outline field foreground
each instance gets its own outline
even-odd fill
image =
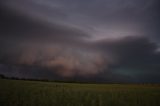
[[[35,81],[31,81],[9,80],[0,79],[0,106],[160,106],[160,86],[158,85],[140,85],[118,84],[86,84],[66,83],[43,82]]]

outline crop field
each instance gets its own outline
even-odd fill
[[[45,82],[36,81],[32,81],[12,80],[0,79],[0,106],[160,106],[160,85],[148,85],[120,84],[88,84],[68,83]]]

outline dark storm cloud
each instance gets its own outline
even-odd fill
[[[34,78],[63,79],[67,78],[81,80],[85,80],[115,82],[159,82],[160,70],[159,32],[160,24],[159,6],[160,4],[159,0],[104,0],[84,0],[86,1],[78,0],[36,0],[5,0],[0,2],[0,64],[0,73],[10,76]]]
[[[129,35],[139,35],[137,36],[144,35],[152,35],[152,37],[157,36],[159,32],[158,30],[159,16],[159,0],[140,0],[142,1],[136,0],[91,0],[93,1],[88,0],[84,1],[76,0],[66,0],[68,1],[62,0],[60,1],[58,0],[7,0],[2,2],[6,7],[25,15],[28,17],[30,17],[42,20],[46,22],[52,23],[63,24],[74,27],[81,29],[86,32],[91,33],[93,39],[108,38],[117,37],[121,37]]]
[[[10,40],[11,39],[13,41],[18,39],[19,40],[49,40],[53,42],[54,41],[58,41],[62,40],[63,41],[67,40],[72,41],[76,40],[78,38],[80,39],[84,37],[85,37],[89,36],[82,31],[74,28],[71,28],[63,25],[59,25],[55,24],[49,25],[46,23],[32,19],[26,17],[22,15],[20,15],[12,11],[3,10],[5,9],[3,8],[2,7],[0,14],[1,17],[0,18],[1,23],[0,28],[1,26],[0,32],[1,36],[1,40],[4,39]]]
[[[160,74],[160,53],[158,44],[155,42],[146,37],[136,37],[130,36],[132,37],[127,37],[116,40],[106,40],[100,41],[95,45],[98,45],[98,49],[99,48],[103,50],[109,54],[114,58],[115,62],[112,66],[110,66],[111,73],[120,77],[123,76],[123,78],[128,77],[127,79],[132,81],[133,80],[139,82],[144,82],[147,80],[150,82],[154,82],[155,80],[153,79],[156,79],[158,83],[160,80],[159,78]]]

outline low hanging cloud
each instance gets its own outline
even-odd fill
[[[107,40],[91,43],[89,49],[85,47],[71,46],[61,45],[55,46],[51,45],[41,46],[40,45],[33,47],[23,47],[22,52],[14,52],[16,51],[20,51],[18,47],[17,50],[9,52],[8,55],[3,55],[0,60],[2,64],[10,64],[11,66],[15,65],[17,67],[23,67],[16,70],[13,68],[17,73],[21,73],[20,75],[28,69],[30,74],[33,77],[32,70],[34,74],[36,70],[39,77],[43,75],[42,72],[51,73],[47,75],[46,74],[46,78],[53,79],[57,77],[61,79],[66,78],[73,78],[77,76],[81,80],[88,78],[94,77],[94,80],[99,81],[128,82],[126,81],[135,82],[133,81],[141,82],[145,82],[148,78],[152,82],[158,81],[160,72],[159,73],[160,66],[159,68],[160,60],[160,54],[158,45],[154,42],[150,41],[147,37],[135,37],[127,37],[116,40]],[[53,78],[49,77],[51,74],[52,72]],[[23,68],[27,66],[29,68]],[[37,68],[31,68],[33,67],[39,67]]]
[[[136,37],[130,36],[132,37],[127,37],[115,40],[106,40],[100,41],[95,45],[98,45],[98,49],[99,48],[105,52],[107,52],[113,56],[115,60],[115,64],[112,65],[110,69],[115,75],[122,76],[127,76],[133,80],[133,81],[144,82],[149,79],[151,83],[152,82],[157,82],[159,81],[160,69],[159,65],[160,63],[160,53],[158,44],[155,42],[146,37]]]
[[[60,46],[56,47],[52,46],[51,48],[41,46],[41,48],[35,48],[31,47],[27,48],[21,52],[14,53],[12,52],[7,55],[4,55],[2,60],[7,63],[11,64],[22,65],[31,66],[35,66],[45,68],[56,73],[65,77],[72,77],[76,75],[84,76],[89,75],[95,75],[100,72],[104,68],[106,64],[104,66],[105,61],[104,57],[99,53],[98,52],[94,52],[87,50],[75,47],[71,47],[65,48],[67,46]]]

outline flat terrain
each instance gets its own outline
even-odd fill
[[[31,81],[9,80],[0,79],[0,106],[160,106],[160,86],[158,85],[139,85],[119,84],[92,84],[60,83],[49,82]]]

